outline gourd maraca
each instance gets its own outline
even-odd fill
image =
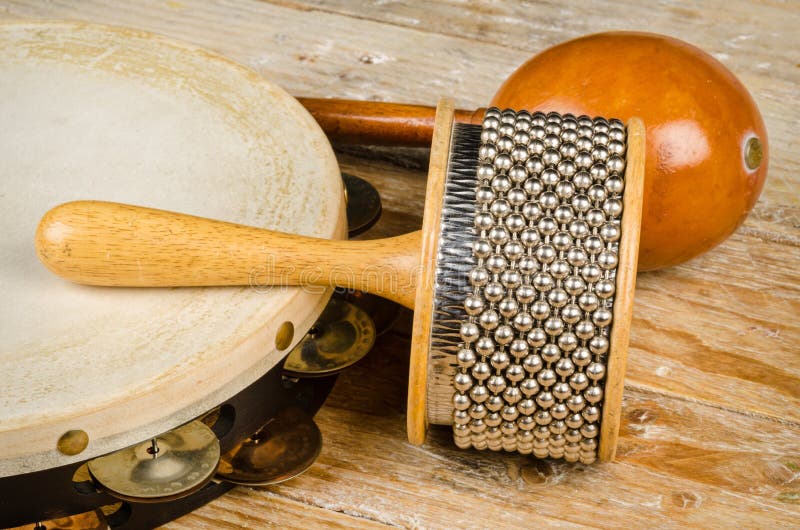
[[[518,68],[502,85],[491,103],[499,107],[565,112],[615,117],[625,121],[634,115],[642,118],[647,129],[647,157],[639,262],[639,270],[651,270],[682,263],[720,244],[742,223],[757,200],[767,174],[767,137],[764,122],[749,92],[725,66],[702,50],[674,38],[646,33],[614,32],[591,35],[557,45],[540,53]],[[351,142],[429,145],[433,125],[433,107],[382,103],[301,99],[332,138]],[[455,112],[457,121],[479,123],[483,110]]]

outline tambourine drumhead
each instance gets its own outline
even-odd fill
[[[211,53],[149,34],[122,29],[67,23],[0,25],[0,223],[0,283],[4,300],[0,307],[0,367],[0,477],[50,468],[112,451],[139,442],[191,420],[258,379],[285,354],[274,346],[277,330],[287,320],[295,325],[292,345],[299,341],[323,308],[328,294],[297,289],[210,288],[142,289],[95,288],[70,284],[52,275],[37,261],[33,242],[38,219],[56,204],[79,199],[96,199],[137,204],[318,237],[342,238],[346,229],[341,181],[335,157],[323,133],[300,105],[286,93],[249,70]],[[58,438],[68,430],[86,431],[89,445],[78,455],[66,456],[57,450]]]

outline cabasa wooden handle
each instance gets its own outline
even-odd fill
[[[54,273],[76,283],[104,286],[154,287],[251,285],[256,286],[280,285],[339,286],[367,291],[394,301],[413,309],[419,267],[420,233],[414,232],[402,236],[377,240],[355,241],[328,240],[294,235],[167,211],[109,202],[79,201],[63,204],[47,212],[40,222],[35,239],[37,253],[41,261]]]

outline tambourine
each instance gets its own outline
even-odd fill
[[[3,340],[0,392],[0,528],[100,510],[106,523],[116,528],[153,527],[189,511],[237,485],[278,482],[307,467],[319,451],[319,431],[311,419],[331,389],[335,376],[306,379],[283,371],[284,358],[295,350],[329,305],[330,290],[226,288],[156,289],[102,289],[77,286],[54,278],[38,262],[32,240],[42,213],[65,200],[89,196],[141,203],[318,237],[346,238],[345,195],[335,155],[317,124],[293,98],[256,74],[214,54],[142,32],[74,23],[0,24],[0,153],[3,188],[0,212],[5,233],[0,254],[0,280],[7,298],[0,311]],[[359,228],[371,222],[359,211]]]

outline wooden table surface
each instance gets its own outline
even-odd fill
[[[800,125],[800,4],[734,0],[641,2],[637,0],[585,2],[569,6],[562,2],[424,2],[325,0],[275,0],[267,2],[220,0],[172,0],[0,1],[0,19],[75,19],[137,27],[202,45],[246,64],[298,96],[329,96],[433,104],[440,95],[453,95],[461,108],[485,106],[503,79],[520,63],[546,47],[583,34],[610,29],[646,30],[668,34],[698,45],[726,64],[752,92],[766,120],[771,144],[770,172],[761,198],[746,223],[725,244],[683,266],[639,275],[619,453],[614,463],[586,467],[516,456],[454,449],[448,428],[434,428],[424,447],[406,443],[404,415],[410,316],[407,312],[365,360],[343,375],[317,419],[326,440],[321,457],[305,475],[279,486],[258,489],[240,488],[170,524],[169,528],[312,527],[540,527],[544,526],[653,527],[800,527],[800,175],[798,129]],[[384,217],[366,237],[396,235],[420,227],[425,181],[425,150],[337,148],[342,169],[370,180],[383,193]]]

